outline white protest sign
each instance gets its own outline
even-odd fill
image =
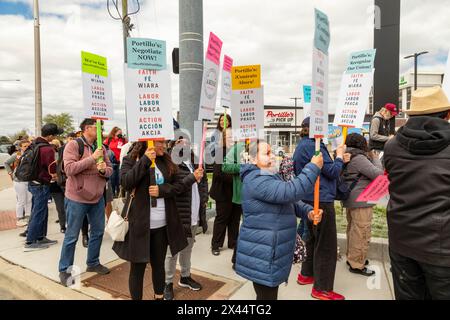
[[[328,133],[328,87],[329,63],[328,50],[330,42],[330,36],[329,21],[327,15],[319,10],[315,9],[315,29],[313,53],[312,89],[311,96],[311,107],[310,130],[310,138],[326,138]]]
[[[152,139],[163,139],[168,140],[174,138],[173,120],[172,111],[172,101],[170,83],[171,85],[169,67],[165,70],[151,70],[129,69],[125,64],[125,81],[127,120],[130,141],[144,141]]]
[[[342,80],[340,92],[334,120],[334,126],[339,126],[357,128],[362,128],[366,111],[369,104],[369,98],[373,83],[373,72],[367,73],[356,73],[350,74],[344,73]]]
[[[222,45],[222,41],[215,35],[211,31],[208,46],[204,67],[201,94],[198,120],[214,120],[218,85],[219,81],[220,59]]]
[[[263,134],[264,126],[264,90],[262,86],[259,88],[237,90],[233,90],[231,102],[231,113],[233,124],[233,139],[236,141],[244,141],[247,139],[254,140],[259,138],[263,138]]]
[[[311,98],[311,107],[310,130],[310,138],[326,138],[328,133],[328,56],[316,48],[313,48],[313,74]]]
[[[112,86],[111,76],[109,72],[107,77],[99,75],[82,72],[82,79],[83,101],[85,112],[85,117],[88,118],[103,120],[113,120]]]

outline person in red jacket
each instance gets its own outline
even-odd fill
[[[114,161],[112,162],[113,168],[113,174],[110,179],[113,195],[115,197],[117,197],[119,193],[120,181],[119,177],[120,159],[120,155],[122,147],[128,142],[123,136],[122,131],[119,127],[114,127],[109,134],[107,139],[104,142],[104,144],[108,145],[110,149],[114,154]]]

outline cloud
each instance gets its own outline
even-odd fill
[[[210,30],[224,41],[223,52],[234,58],[235,65],[262,64],[262,81],[265,87],[265,103],[276,105],[293,105],[292,97],[302,97],[301,86],[311,82],[312,49],[314,21],[313,11],[316,7],[328,14],[331,27],[329,95],[330,110],[334,110],[342,75],[350,52],[373,48],[373,33],[367,8],[373,4],[373,0],[317,1],[295,0],[272,1],[266,0],[203,1],[205,46]],[[96,53],[107,57],[113,80],[114,120],[107,123],[107,130],[115,124],[125,128],[122,29],[120,21],[113,20],[108,14],[105,0],[40,1],[43,110],[43,114],[70,112],[78,123],[83,117],[80,60],[80,50]],[[1,16],[0,23],[0,79],[21,79],[21,82],[0,82],[0,135],[12,133],[24,127],[34,129],[34,83],[33,22],[20,14]],[[412,61],[403,60],[403,56],[419,51],[428,50],[431,54],[421,57],[420,68],[443,71],[450,42],[450,31],[446,22],[450,13],[450,7],[437,0],[410,0],[402,2],[401,49],[401,71],[407,71],[412,65]],[[135,27],[131,36],[163,39],[167,41],[168,61],[171,61],[172,48],[178,47],[178,1],[174,0],[141,1],[140,13],[131,17]],[[174,111],[179,108],[178,75],[172,75],[172,101]],[[10,2],[25,4],[32,9],[32,0],[10,0]],[[135,0],[129,0],[130,12],[136,9]]]

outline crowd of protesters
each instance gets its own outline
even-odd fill
[[[113,198],[122,197],[125,203],[122,216],[128,218],[129,228],[124,241],[114,241],[113,250],[118,256],[130,263],[129,290],[133,300],[142,300],[146,266],[150,263],[155,300],[175,300],[173,284],[177,262],[182,270],[178,286],[197,291],[204,287],[191,274],[191,259],[198,230],[206,234],[208,227],[206,213],[209,197],[215,200],[216,215],[212,229],[211,254],[218,257],[225,244],[234,251],[230,265],[236,273],[252,282],[258,300],[277,300],[279,285],[287,281],[297,252],[303,252],[297,283],[302,286],[311,286],[311,297],[322,300],[345,300],[344,296],[334,291],[338,252],[335,202],[340,200],[347,216],[347,263],[349,272],[368,277],[376,275],[367,258],[370,242],[374,203],[358,202],[358,196],[379,176],[388,175],[390,199],[387,208],[390,258],[396,299],[450,299],[450,103],[442,88],[419,89],[412,94],[411,107],[406,112],[411,118],[394,134],[391,120],[400,112],[394,104],[387,104],[372,118],[369,141],[361,134],[353,133],[332,153],[322,140],[319,155],[315,149],[315,140],[309,137],[310,117],[303,120],[300,140],[292,157],[285,157],[280,168],[270,145],[265,140],[233,142],[231,116],[220,116],[212,142],[215,159],[210,190],[204,166],[200,166],[190,141],[181,136],[172,141],[156,141],[152,147],[145,142],[128,143],[119,127],[114,127],[101,146],[97,145],[96,120],[86,119],[80,125],[81,132],[68,134],[64,145],[58,139],[64,132],[54,124],[44,124],[41,136],[31,141],[23,138],[15,142],[16,150],[6,162],[5,167],[13,182],[17,200],[17,227],[28,227],[21,235],[26,237],[24,252],[44,250],[58,242],[47,238],[49,198],[55,202],[60,230],[64,234],[59,263],[60,280],[63,285],[69,285],[77,241],[81,231],[83,246],[87,248],[87,271],[105,275],[111,271],[99,261],[105,225],[111,215]],[[319,211],[313,211],[315,196],[314,185],[320,176]]]

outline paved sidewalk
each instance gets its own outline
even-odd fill
[[[58,265],[61,247],[64,237],[59,231],[59,225],[55,223],[57,215],[54,205],[50,203],[48,233],[48,238],[58,240],[58,244],[45,250],[34,252],[23,252],[24,238],[17,236],[24,228],[0,232],[0,257],[12,263],[23,267],[41,277],[42,281],[49,281],[54,285],[59,280]],[[193,272],[199,272],[212,275],[228,281],[227,291],[217,295],[214,299],[227,298],[234,300],[241,299],[255,299],[252,283],[238,276],[231,267],[232,250],[227,249],[222,251],[220,256],[212,256],[210,249],[210,244],[212,233],[212,226],[213,218],[209,222],[210,227],[206,235],[198,235],[196,243],[193,250],[192,263]],[[336,275],[335,290],[350,300],[389,300],[393,298],[389,273],[389,264],[382,261],[371,260],[372,265],[378,273],[377,278],[371,279],[349,273],[345,264],[345,258],[338,262]],[[301,287],[296,282],[296,278],[299,271],[299,265],[294,265],[288,283],[280,286],[279,298],[289,300],[310,300],[311,286]],[[113,241],[105,234],[101,251],[101,263],[111,266],[122,263],[111,249]],[[14,189],[10,188],[0,191],[0,210],[11,210],[15,205]],[[82,280],[92,275],[85,273],[86,267],[85,263],[87,250],[81,245],[81,237],[76,249],[75,264],[81,268]],[[93,288],[82,287],[78,290],[87,298],[104,299],[113,299],[110,295]]]

